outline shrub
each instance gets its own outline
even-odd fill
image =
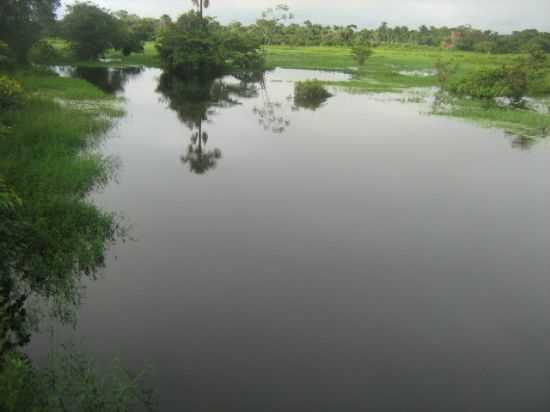
[[[0,176],[0,211],[11,209],[18,205],[21,205],[21,201],[12,189],[5,183],[3,178]],[[2,125],[0,122],[0,128]]]
[[[366,62],[369,57],[373,54],[373,51],[369,44],[357,44],[352,47],[352,54],[354,59],[357,63],[359,66],[363,66]]]
[[[232,69],[243,70],[247,71],[262,68],[264,64],[264,57],[260,50],[261,43],[259,39],[248,34],[226,29],[223,34],[222,52],[226,60],[226,64]]]
[[[145,379],[144,373],[130,374],[123,369],[119,361],[115,360],[112,367],[106,372],[102,370],[87,356],[68,349],[51,355],[46,367],[37,368],[23,355],[10,351],[0,358],[0,410],[4,412],[39,412],[88,411],[119,412],[153,410],[153,392],[143,386]]]
[[[330,97],[332,96],[326,89],[322,82],[318,80],[309,80],[295,83],[294,101],[296,106],[315,110]]]
[[[1,121],[0,123],[0,139],[5,137],[9,135],[10,131],[10,128],[2,123]]]
[[[534,70],[529,73],[528,81],[529,85],[528,84],[529,95],[534,96],[539,96],[546,95],[550,94],[550,70]]]
[[[481,99],[493,99],[499,97],[507,97],[511,99],[516,103],[522,100],[528,91],[528,67],[523,63],[518,63],[513,65],[504,66],[497,68],[485,68],[474,72],[464,77],[449,82],[448,90],[453,93]]]
[[[3,68],[7,68],[11,67],[14,63],[14,57],[8,45],[4,42],[0,41],[0,69]]]
[[[34,45],[31,49],[29,53],[29,59],[32,63],[43,64],[51,64],[57,61],[61,58],[60,53],[49,43],[45,40],[41,40]]]
[[[10,109],[18,106],[22,103],[23,97],[23,89],[20,83],[5,76],[0,76],[0,110]]]
[[[439,84],[441,88],[446,88],[452,76],[456,73],[457,69],[457,65],[453,60],[447,61],[441,60],[443,59],[438,59],[434,65],[434,68],[436,72],[436,77]]]

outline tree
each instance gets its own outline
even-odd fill
[[[295,16],[290,11],[290,7],[284,4],[280,4],[273,8],[269,8],[262,12],[261,19],[256,22],[257,26],[259,26],[262,32],[264,43],[269,46],[273,43],[274,37],[279,25],[283,24],[288,21],[292,20]]]
[[[373,54],[373,50],[372,49],[368,43],[363,43],[365,44],[355,44],[352,48],[352,54],[354,59],[360,67],[364,66],[364,65],[369,57]]]
[[[192,0],[193,4],[199,9],[199,14],[201,18],[203,18],[204,10],[210,6],[210,0]]]
[[[246,70],[257,69],[263,65],[263,60],[259,51],[260,42],[248,33],[236,31],[232,28],[224,28],[212,18],[202,18],[198,12],[192,11],[181,16],[176,23],[170,25],[158,35],[156,44],[163,67],[168,72],[184,77],[213,77],[227,72],[231,70]]]
[[[54,24],[55,18],[55,12],[60,4],[60,0],[0,0],[0,40],[6,43],[15,55],[16,60],[20,63],[27,63],[27,53],[33,45],[41,36],[45,29]]]
[[[107,49],[112,48],[122,50],[125,55],[142,50],[143,42],[124,20],[117,18],[106,10],[99,7],[92,3],[87,2],[85,3],[77,3],[68,7],[68,12],[61,24],[62,37],[69,41],[73,50],[80,59],[96,59],[102,55]]]

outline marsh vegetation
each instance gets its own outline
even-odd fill
[[[355,396],[387,409],[390,397],[396,410],[421,405],[429,411],[453,397],[440,392],[430,401],[419,401],[414,389],[397,399],[375,391],[351,391],[343,382],[359,386],[386,370],[404,388],[408,370],[421,390],[424,381],[447,382],[466,399],[472,382],[454,382],[443,369],[458,369],[484,391],[484,373],[498,380],[503,369],[517,381],[517,366],[504,349],[485,364],[476,363],[479,347],[472,344],[471,336],[530,356],[529,345],[517,337],[541,331],[512,317],[533,315],[529,306],[508,299],[518,290],[514,273],[521,273],[541,290],[548,286],[540,275],[548,265],[544,248],[550,241],[544,223],[549,219],[544,177],[548,170],[546,139],[550,133],[550,34],[529,30],[502,35],[469,27],[391,27],[385,23],[374,29],[297,23],[290,7],[283,5],[265,10],[254,24],[223,24],[206,14],[210,1],[194,0],[195,9],[178,17],[144,18],[122,11],[112,12],[89,2],[70,5],[60,20],[55,19],[58,0],[9,0],[0,6],[0,410],[9,412],[86,410],[121,411],[152,408],[152,398],[141,390],[141,373],[127,373],[124,363],[140,371],[145,357],[161,364],[156,385],[165,397],[162,410],[197,409],[225,410],[228,404],[243,410],[261,410],[273,380],[282,389],[269,406],[287,411],[305,403],[295,389],[306,382],[317,396],[309,406],[338,408]],[[41,336],[46,319],[72,326],[81,311],[84,286],[92,287],[82,336],[105,339],[106,358],[121,348],[127,353],[110,374],[78,350],[65,352],[57,348],[47,364],[35,363],[32,338]],[[529,329],[495,340],[485,332],[496,323],[492,311],[510,312],[514,327]],[[467,353],[460,366],[441,354],[438,371],[425,368],[440,351]],[[526,390],[522,399],[504,391],[497,403],[504,407],[544,395]],[[359,377],[351,373],[369,344],[376,355]],[[115,211],[130,215],[141,237],[128,236],[126,223]],[[527,290],[526,301],[546,304],[537,293]],[[455,325],[442,339],[440,325]],[[258,366],[262,361],[271,372],[269,380]],[[459,312],[469,321],[461,324],[451,314]],[[396,341],[418,344],[406,351]],[[332,397],[322,392],[328,385],[336,390]],[[254,384],[262,390],[242,395]],[[508,283],[494,280],[507,275]]]

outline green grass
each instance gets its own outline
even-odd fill
[[[435,111],[434,114],[448,115],[469,120],[473,120],[485,127],[496,127],[504,130],[512,134],[525,137],[545,137],[550,135],[550,115],[536,112],[531,110],[500,107],[493,105],[487,106],[476,100],[470,100],[458,99],[454,101],[449,110]]]
[[[401,72],[432,71],[437,61],[453,61],[457,68],[455,75],[459,77],[483,67],[496,67],[500,65],[512,63],[523,56],[517,55],[495,55],[424,48],[415,49],[403,48],[377,48],[364,67],[354,70],[355,65],[350,49],[333,47],[306,47],[298,48],[275,46],[268,49],[268,64],[274,66],[302,69],[334,70],[352,73],[352,80],[329,83],[354,93],[375,92],[398,92],[412,88],[425,88],[438,86],[436,76],[405,75]],[[496,127],[521,136],[547,136],[550,129],[550,115],[533,111],[485,105],[473,99],[453,99],[451,109],[435,113],[470,120],[488,127]]]
[[[351,54],[351,49],[342,47],[305,47],[271,46],[266,49],[267,63],[269,67],[321,70],[334,70],[352,74],[352,80],[327,83],[355,93],[373,92],[398,92],[413,88],[428,88],[437,86],[437,78],[433,75],[434,65],[439,61],[452,61],[458,69],[453,76],[460,77],[484,67],[494,67],[515,62],[524,55],[492,55],[483,53],[465,52],[425,47],[377,47],[363,68],[358,68]],[[487,109],[481,103],[471,100],[456,100],[453,110],[445,111],[446,115],[465,118],[518,133],[537,134],[546,127],[549,115],[523,110],[497,108]],[[109,63],[87,62],[86,65],[140,65],[159,67],[160,63],[153,41],[145,45],[145,53],[123,56],[120,52],[111,51],[105,56],[114,61]],[[60,50],[66,49],[68,45],[56,39],[53,44]],[[430,75],[415,75],[415,72],[425,73]]]
[[[144,53],[133,53],[128,56],[124,56],[122,52],[114,50],[108,50],[103,57],[108,61],[84,61],[80,60],[71,54],[69,44],[64,40],[56,38],[51,38],[47,40],[59,53],[61,57],[57,64],[91,67],[116,67],[137,66],[160,67],[160,60],[154,42],[146,42],[144,46]]]
[[[15,76],[23,85],[27,93],[21,107],[0,112],[0,122],[6,130],[0,136],[0,178],[22,201],[13,211],[0,210],[0,218],[3,222],[0,239],[0,276],[6,278],[16,275],[18,290],[28,290],[37,298],[43,298],[47,301],[68,305],[58,313],[67,313],[78,300],[80,278],[84,275],[92,275],[101,264],[107,243],[116,234],[116,223],[112,216],[98,209],[87,201],[87,194],[96,187],[105,183],[114,171],[113,163],[93,150],[99,140],[111,126],[114,118],[122,113],[115,100],[83,81],[61,78],[40,71],[34,72],[26,70],[17,72]],[[18,267],[17,271],[5,271],[6,267]]]
[[[14,78],[22,83],[27,91],[32,94],[48,97],[72,100],[107,100],[111,98],[91,84],[83,80],[74,78],[64,78],[48,71],[27,70],[23,71],[19,71],[11,75]]]
[[[144,46],[144,53],[133,53],[128,56],[124,56],[121,52],[111,50],[107,52],[105,57],[108,59],[113,59],[116,65],[119,62],[124,65],[141,65],[149,67],[160,67],[160,60],[157,51],[155,47],[154,42],[147,42]]]
[[[268,65],[287,68],[308,69],[333,70],[348,72],[353,74],[352,80],[348,82],[336,82],[337,85],[375,92],[396,91],[406,88],[436,86],[436,76],[417,76],[400,74],[405,71],[431,71],[438,60],[454,60],[459,66],[459,74],[467,72],[483,66],[493,66],[511,62],[519,56],[511,55],[492,55],[425,48],[412,49],[408,48],[377,48],[367,62],[363,68],[358,69],[349,48],[337,47],[302,47],[272,46],[267,49]]]

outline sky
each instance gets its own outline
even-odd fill
[[[550,32],[550,0],[346,0],[340,1],[316,0],[211,0],[211,6],[207,14],[218,18],[221,22],[240,21],[244,23],[251,23],[259,16],[262,10],[282,2],[290,5],[296,17],[295,22],[310,20],[315,23],[344,25],[355,24],[360,27],[375,28],[383,21],[387,21],[391,25],[406,25],[410,27],[417,27],[422,24],[440,26],[454,26],[469,24],[477,28],[494,30],[505,33],[526,28],[533,28]],[[191,0],[92,0],[97,4],[113,11],[123,9],[142,16],[158,17],[164,13],[175,17],[191,8]],[[63,4],[72,4],[70,0]]]

